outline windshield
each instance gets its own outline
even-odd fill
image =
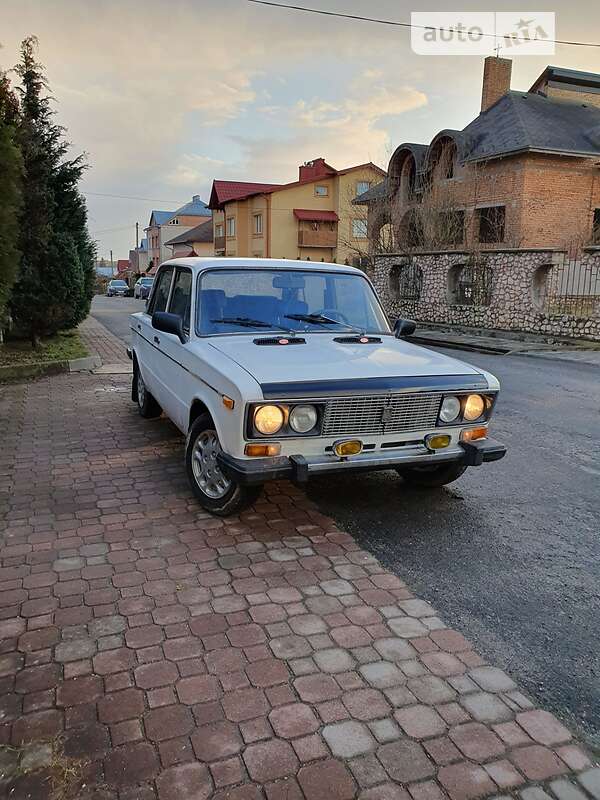
[[[218,270],[205,272],[199,280],[196,329],[199,335],[272,330],[294,332],[344,332],[389,333],[390,329],[384,314],[368,281],[360,275],[302,270],[250,269]]]
[[[139,281],[144,285],[147,286],[151,286],[153,282],[153,278],[143,278]]]
[[[113,280],[112,282],[111,280],[111,285],[117,287],[127,286],[126,282],[122,280]]]

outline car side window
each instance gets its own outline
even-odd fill
[[[190,325],[191,296],[192,282],[192,274],[189,269],[177,269],[169,306],[169,312],[181,317],[183,321],[183,327],[185,332],[189,333]]]
[[[157,311],[164,311],[166,310],[173,273],[173,267],[166,267],[160,271],[156,280],[157,284],[150,303],[148,307],[148,312],[150,315]]]

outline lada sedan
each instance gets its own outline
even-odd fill
[[[488,429],[500,382],[487,372],[406,341],[416,326],[408,320],[398,320],[392,328],[370,281],[362,271],[348,266],[272,259],[188,258],[167,261],[158,268],[146,310],[131,315],[133,375],[132,397],[143,417],[155,417],[164,412],[186,436],[185,465],[191,488],[203,507],[218,515],[234,514],[255,501],[265,481],[288,479],[303,482],[316,475],[393,469],[410,485],[438,488],[459,478],[468,467],[503,458],[506,448],[488,438]]]

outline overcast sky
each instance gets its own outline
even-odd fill
[[[152,208],[171,210],[197,193],[207,201],[212,178],[283,182],[296,179],[298,163],[321,156],[338,168],[371,160],[385,168],[392,150],[403,141],[428,142],[440,128],[463,128],[479,112],[482,57],[431,57],[412,54],[408,30],[264,7],[237,0],[20,0],[17,4],[0,0],[0,66],[6,70],[17,61],[19,40],[32,33],[40,39],[39,59],[45,64],[61,123],[67,127],[75,152],[86,151],[90,166],[83,185],[85,192],[135,196],[149,200],[111,199],[88,194],[90,228],[102,256],[126,257],[135,237],[135,221],[145,228]],[[558,46],[554,57],[517,57],[513,67],[513,88],[528,89],[547,63],[600,72],[600,49]],[[557,12],[557,38],[600,41],[600,4],[593,0],[543,4],[543,10]],[[411,10],[448,9],[448,3],[395,0],[307,0],[304,5],[408,21]],[[459,10],[512,10],[520,6],[514,2],[477,3],[460,1]]]

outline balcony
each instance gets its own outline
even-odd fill
[[[219,253],[221,251],[225,251],[226,247],[226,241],[225,236],[215,236],[214,241],[214,247],[215,253]]]
[[[304,248],[308,247],[323,248],[335,248],[337,245],[337,229],[330,229],[320,228],[316,230],[312,229],[300,229],[298,232],[298,246]]]

